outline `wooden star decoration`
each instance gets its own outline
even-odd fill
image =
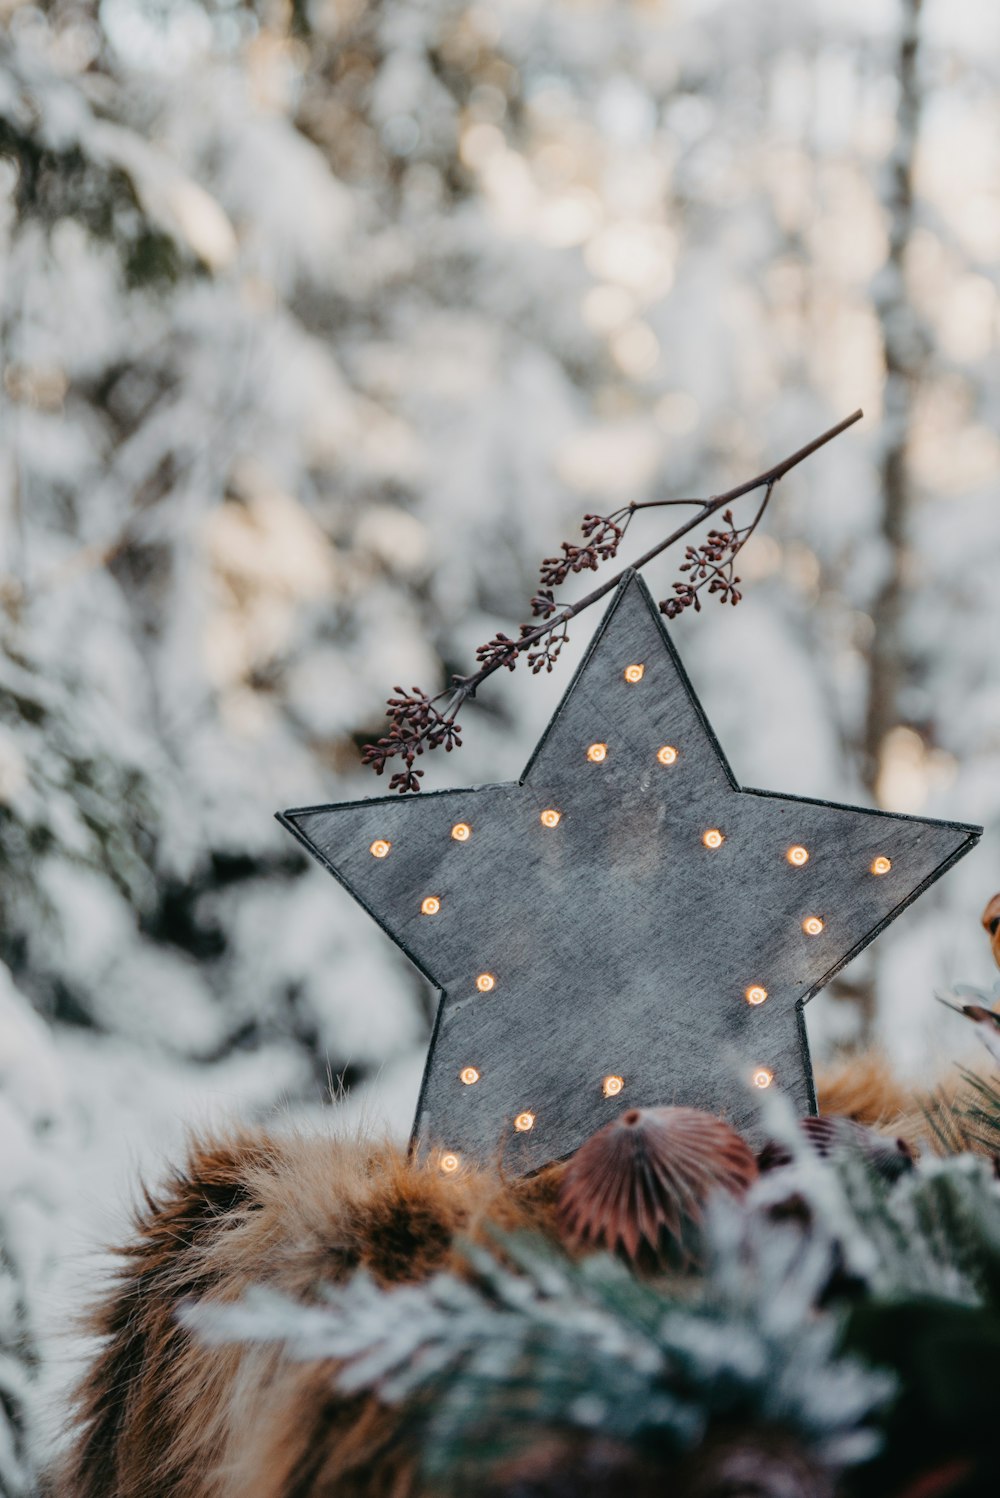
[[[977,841],[983,829],[742,788],[736,783],[642,580],[631,573],[624,580],[520,782],[287,811],[280,819],[376,919],[442,994],[414,1124],[414,1145],[453,1171],[466,1159],[501,1160],[510,1171],[527,1172],[567,1155],[622,1107],[681,1103],[709,1110],[754,1133],[754,1087],[779,1086],[801,1112],[816,1111],[802,1007],[833,975]]]

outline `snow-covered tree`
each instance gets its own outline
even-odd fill
[[[337,1077],[382,1101],[402,1128],[412,1107],[432,997],[271,819],[278,807],[382,791],[359,761],[394,683],[439,687],[495,632],[524,618],[538,566],[587,510],[667,494],[707,493],[747,477],[861,404],[868,420],[791,478],[741,559],[745,602],[674,626],[697,686],[744,782],[995,824],[1000,816],[997,621],[997,275],[995,9],[982,0],[775,3],[472,0],[6,0],[0,48],[0,957],[66,1053],[77,1107],[104,1141],[107,1116],[131,1118],[141,1156],[176,1098],[239,1075],[226,1099],[261,1107],[281,1092],[317,1102]],[[930,1002],[935,984],[988,981],[989,957],[975,921],[1000,872],[986,844],[890,933],[809,1015],[818,1049],[874,1032],[915,1069],[952,1019]],[[429,784],[516,776],[563,683],[515,674],[470,703],[464,751],[428,768]],[[160,1098],[144,1128],[135,1075]],[[564,660],[565,680],[590,627],[582,620]]]
[[[57,1221],[67,1193],[60,1168],[60,1136],[65,1127],[65,1086],[47,1027],[15,987],[6,969],[0,967],[0,1138],[4,1142],[0,1156],[0,1493],[5,1498],[20,1498],[35,1491],[36,1388],[39,1362],[38,1303],[50,1278],[57,1237]]]

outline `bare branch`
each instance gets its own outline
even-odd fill
[[[623,568],[575,603],[559,606],[552,591],[573,573],[597,569],[600,563],[616,556],[633,517],[641,510],[677,505],[694,506],[698,511],[632,563],[634,571],[641,569],[707,519],[745,495],[763,488],[765,492],[753,520],[737,528],[729,511],[725,515],[727,530],[712,529],[700,547],[688,547],[681,571],[691,575],[674,585],[674,597],[659,605],[669,618],[691,605],[698,611],[702,589],[733,605],[742,599],[732,563],[763,517],[777,484],[788,472],[862,418],[861,408],[763,473],[709,499],[656,500],[626,505],[605,516],[586,514],[582,523],[583,545],[562,542],[561,555],[543,560],[539,590],[531,601],[532,614],[543,621],[535,626],[521,624],[518,639],[500,633],[476,651],[480,669],[466,677],[453,677],[451,687],[431,698],[417,689],[388,700],[389,734],[364,749],[363,761],[382,775],[390,758],[401,758],[406,768],[392,777],[391,787],[400,791],[418,791],[421,772],[412,769],[416,757],[443,744],[447,750],[460,746],[460,731],[455,721],[461,707],[493,673],[502,668],[514,670],[520,656],[527,651],[531,672],[551,671],[567,638],[567,623],[613,591],[626,573]],[[436,705],[447,697],[443,712]]]

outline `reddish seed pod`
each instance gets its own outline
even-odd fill
[[[568,1162],[560,1189],[559,1208],[563,1227],[572,1242],[617,1249],[633,1260],[650,1253],[659,1260],[688,1263],[697,1255],[697,1231],[708,1197],[718,1189],[740,1195],[759,1174],[753,1152],[740,1135],[722,1120],[702,1110],[680,1107],[630,1108],[583,1143]]]

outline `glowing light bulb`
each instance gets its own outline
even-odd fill
[[[627,683],[632,684],[638,683],[643,677],[644,673],[644,664],[638,663],[627,665],[624,671],[624,678]]]
[[[428,896],[421,902],[421,913],[426,916],[436,915],[440,910],[441,906],[441,902],[439,898],[435,896]]]
[[[370,852],[372,856],[378,859],[384,858],[389,854],[392,845],[388,840],[382,839],[376,839],[370,846]]]
[[[664,745],[657,751],[657,759],[660,764],[666,766],[674,765],[678,757],[678,752],[676,748],[670,745]]]
[[[725,840],[724,836],[719,829],[710,829],[704,832],[702,839],[704,845],[710,849],[716,849],[720,847]]]
[[[871,871],[873,875],[880,876],[889,872],[892,866],[891,861],[887,856],[881,855],[875,858],[871,865]]]
[[[598,763],[603,762],[607,756],[607,744],[598,742],[590,745],[587,750],[587,757],[591,762]]]
[[[753,1074],[752,1081],[754,1086],[759,1089],[764,1089],[770,1086],[773,1080],[773,1073],[766,1068],[762,1067],[756,1070]]]
[[[810,936],[818,936],[824,929],[824,921],[817,916],[810,916],[805,919],[802,924],[802,928],[805,933]]]
[[[803,845],[794,845],[788,849],[786,856],[788,862],[794,866],[802,866],[809,860],[809,852]]]
[[[460,1079],[464,1085],[473,1085],[479,1081],[481,1075],[477,1068],[473,1066],[466,1066],[460,1072]]]
[[[524,1111],[516,1116],[514,1123],[515,1130],[519,1132],[525,1132],[529,1131],[533,1128],[535,1121],[535,1115],[529,1111]]]
[[[461,842],[468,841],[471,836],[472,830],[468,824],[460,822],[454,825],[451,830],[451,839]]]
[[[624,1080],[621,1076],[612,1074],[605,1077],[602,1086],[602,1092],[605,1097],[611,1097],[616,1096],[623,1090],[624,1084]]]
[[[761,1004],[768,998],[768,992],[762,985],[752,985],[745,991],[745,996],[748,1003],[754,1006]]]
[[[447,1152],[441,1155],[439,1162],[439,1167],[442,1172],[446,1174],[452,1174],[458,1170],[460,1163],[460,1158],[455,1152]]]
[[[479,991],[484,993],[492,991],[494,989],[496,982],[495,976],[487,971],[478,975],[476,979],[476,986]]]
[[[543,810],[540,814],[540,820],[543,826],[549,828],[553,828],[557,826],[561,819],[561,813],[557,810],[551,808]]]

